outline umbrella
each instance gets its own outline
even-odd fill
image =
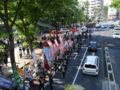
[[[64,90],[85,90],[85,88],[84,88],[80,85],[67,85]]]

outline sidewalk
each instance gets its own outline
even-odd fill
[[[23,56],[21,59],[19,56],[19,48],[15,42],[15,59],[16,63],[19,67],[20,68],[24,66],[24,61],[26,64],[32,61],[34,59],[29,59],[29,57],[23,54]],[[8,67],[2,67],[2,70],[4,74],[3,76],[0,72],[0,76],[2,76],[6,78],[10,76],[12,74],[13,74],[10,60],[10,55],[8,58]],[[35,52],[36,56],[40,56],[40,54],[42,50],[42,49],[37,48],[36,50],[35,48]]]
[[[24,66],[24,62],[27,64],[28,63],[32,61],[33,61],[33,59],[29,59],[29,57],[23,54],[23,56],[21,59],[19,56],[19,48],[15,40],[14,45],[15,49],[14,50],[15,57],[16,65],[20,66],[18,67],[20,68]],[[6,78],[9,78],[9,75],[10,77],[13,73],[10,60],[10,56],[8,56],[8,64],[7,65],[9,66],[5,67],[2,67],[3,75],[0,73],[0,76],[2,76]],[[34,50],[37,57],[38,56],[39,58],[41,51],[42,53],[42,49],[38,48],[37,48]],[[37,37],[40,37],[44,35],[44,33],[42,33]],[[40,38],[38,38],[37,41],[40,41]],[[26,54],[26,51],[25,52]],[[10,78],[10,79],[11,79],[12,78]]]

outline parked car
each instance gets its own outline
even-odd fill
[[[106,25],[101,25],[101,28],[104,29],[106,28]]]
[[[52,30],[51,33],[56,34],[62,34],[64,32],[60,31]]]
[[[118,38],[119,40],[120,36],[120,33],[118,32],[114,32],[113,34],[113,38]]]
[[[97,51],[97,42],[96,41],[92,41],[89,43],[88,50],[91,51]]]
[[[120,26],[116,26],[115,25],[114,30],[120,30]]]
[[[96,28],[100,28],[102,26],[100,24],[96,24],[95,26]]]
[[[113,29],[114,29],[115,26],[113,25],[108,25],[108,28]]]
[[[82,70],[84,74],[97,75],[98,75],[99,71],[99,57],[98,56],[88,55],[86,58],[84,63],[83,66]]]
[[[64,32],[68,32],[71,31],[67,28],[60,28],[60,31]]]
[[[81,27],[82,32],[86,32],[87,31],[87,27],[86,26],[82,26],[84,27]]]

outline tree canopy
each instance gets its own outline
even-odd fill
[[[112,0],[111,5],[109,6],[116,8],[117,8],[118,11],[120,11],[120,0]]]

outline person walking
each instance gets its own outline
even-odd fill
[[[3,76],[2,68],[2,65],[0,65],[0,71]]]
[[[20,43],[19,40],[17,40],[18,48]]]
[[[89,37],[91,40],[91,34],[90,32]]]
[[[19,55],[21,59],[22,57],[22,50],[23,49],[19,48]]]
[[[77,50],[78,55],[79,53],[79,51],[80,49],[78,45]]]
[[[53,84],[53,78],[51,74],[49,76],[50,88],[50,90],[53,90],[52,82]]]
[[[63,64],[61,68],[62,74],[63,79],[65,79],[65,66]]]
[[[68,61],[64,60],[63,64],[65,67],[66,72],[67,70],[67,62]]]
[[[25,47],[23,45],[22,49],[25,56]]]
[[[44,90],[44,82],[45,82],[43,77],[40,77],[39,82],[40,83],[39,86],[39,90],[42,90],[40,89]]]
[[[58,69],[59,65],[58,60],[55,64],[55,73]]]
[[[26,51],[27,49],[27,55],[29,55],[29,48],[27,47]]]
[[[6,55],[5,57],[4,55],[3,60],[3,61],[6,66],[4,67],[7,67],[8,60]]]

